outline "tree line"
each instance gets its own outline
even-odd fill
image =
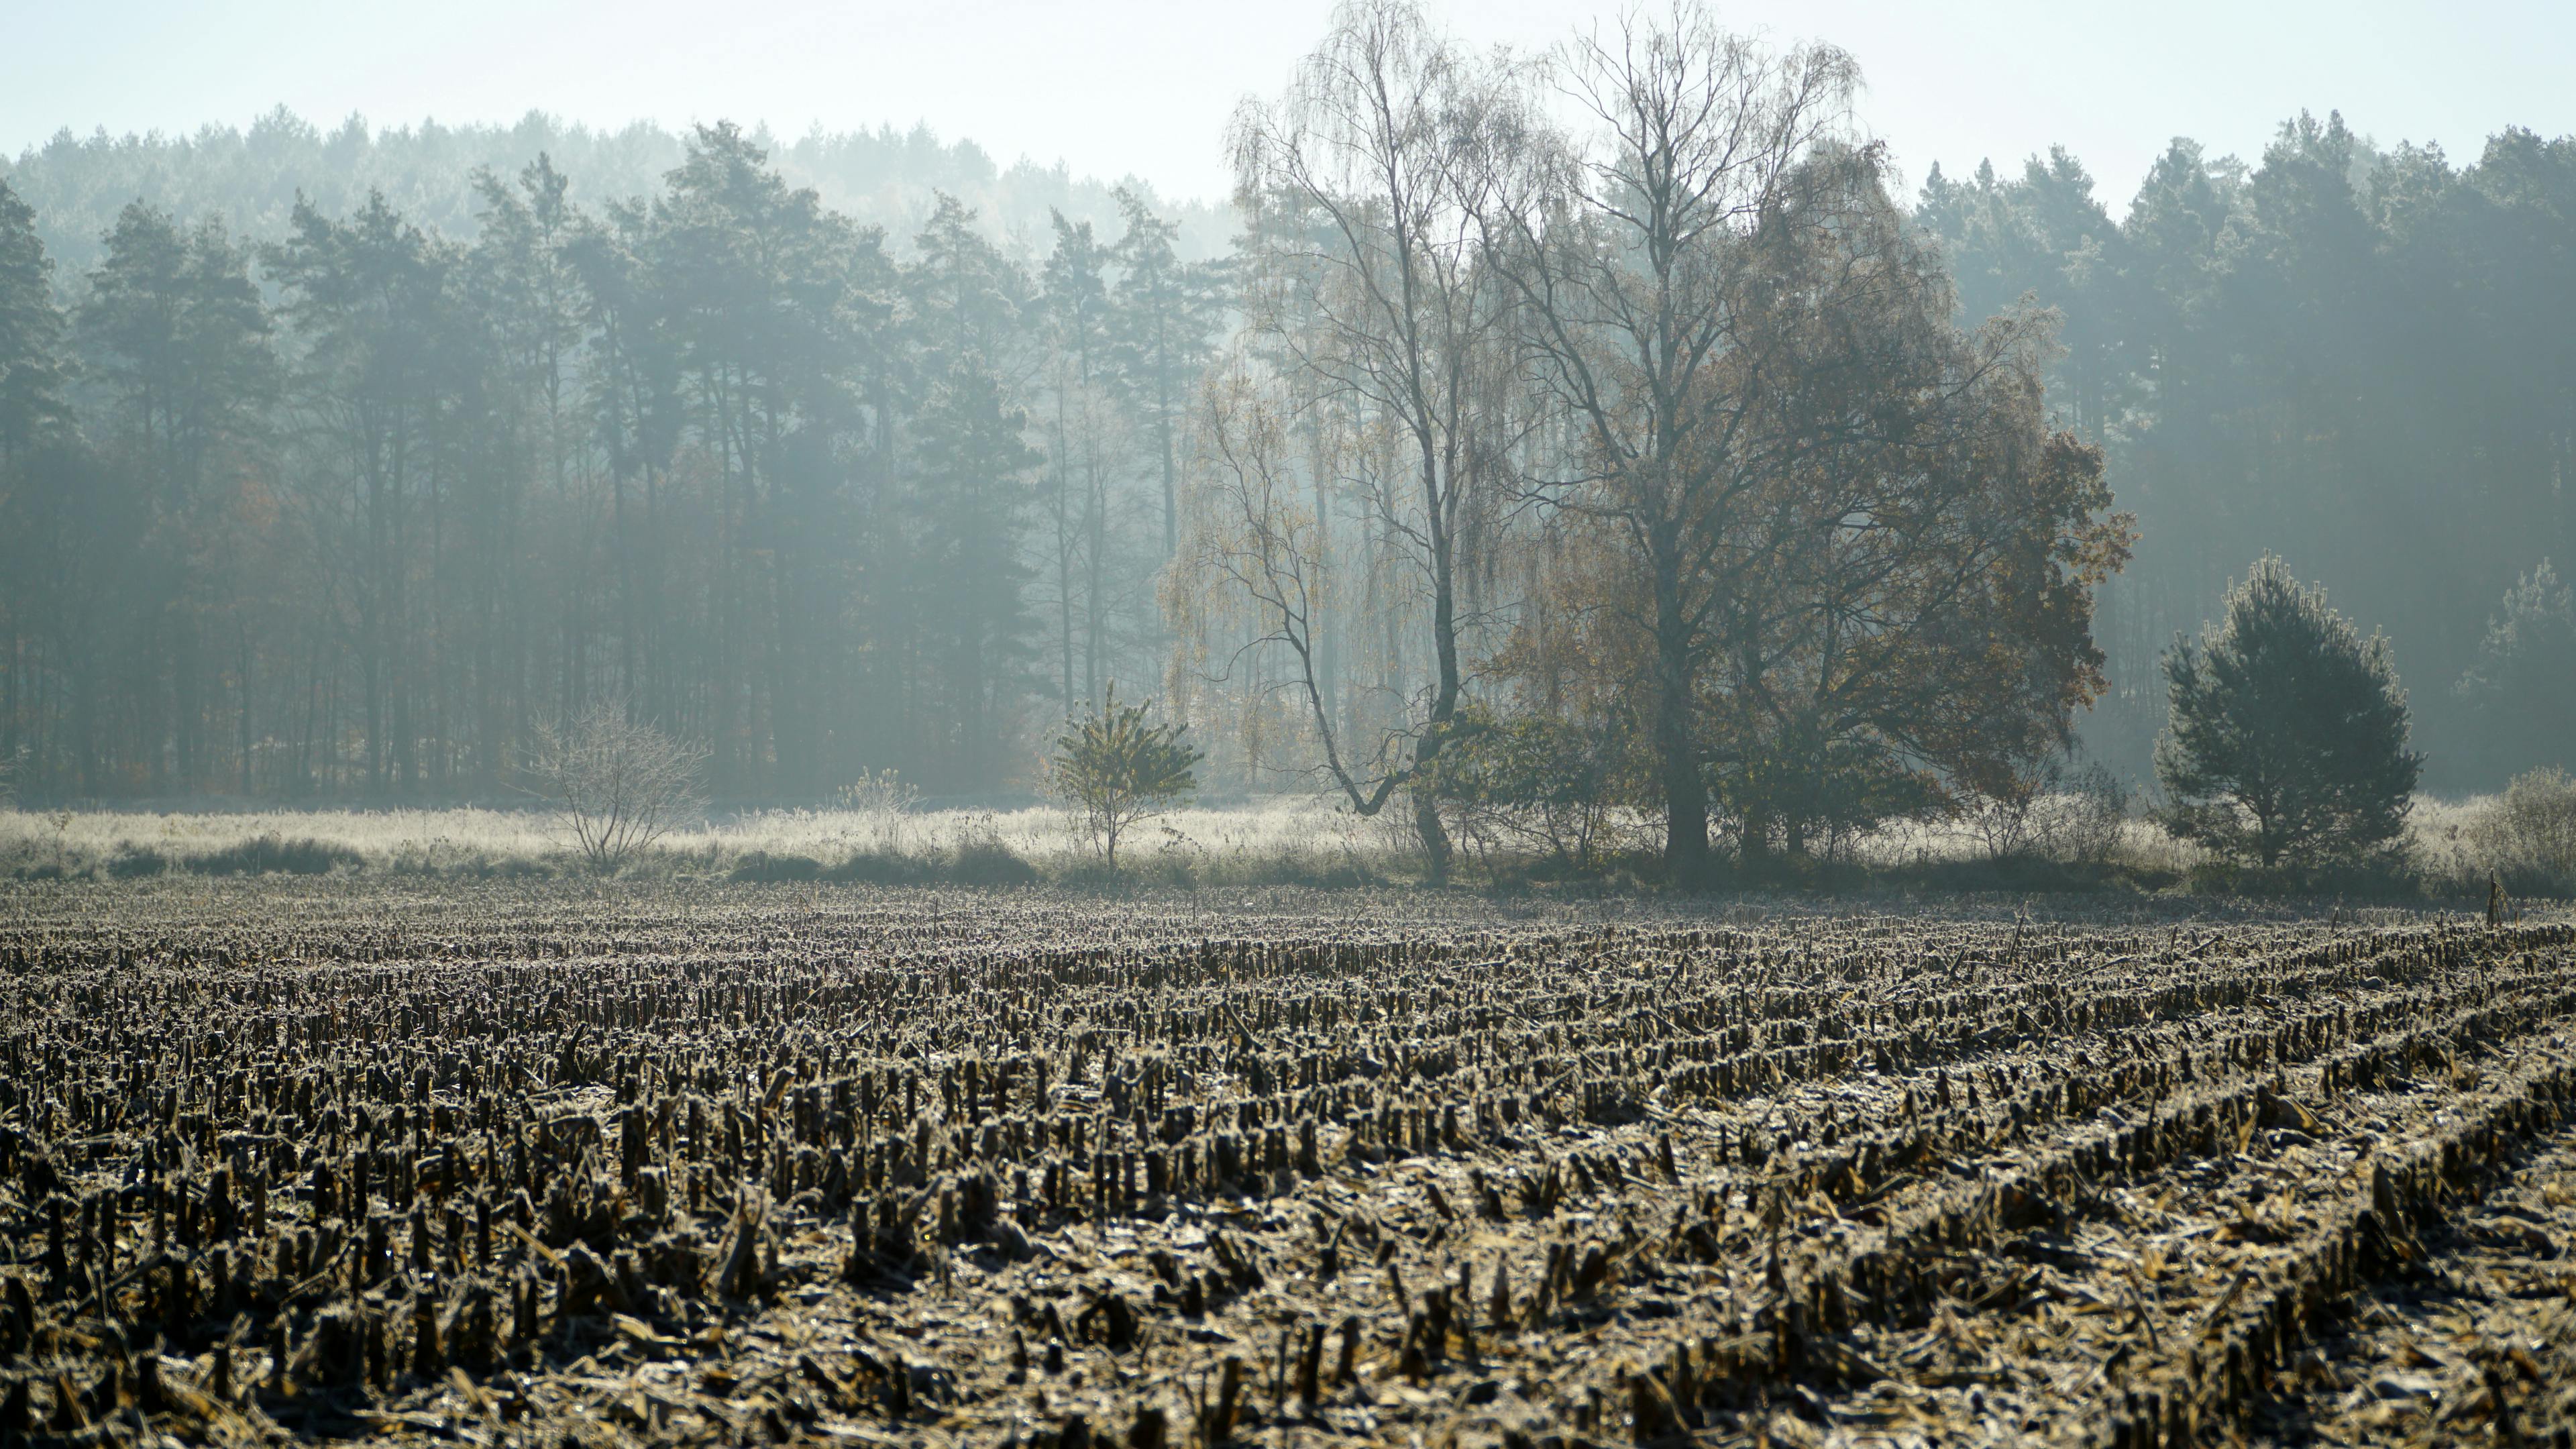
[[[701,749],[715,798],[813,800],[889,768],[936,794],[1033,784],[1042,740],[1160,682],[1156,719],[1190,725],[1203,785],[1233,791],[1316,781],[1357,811],[1401,815],[1438,872],[1489,803],[1589,839],[1609,807],[1645,810],[1676,867],[1830,850],[1877,824],[2029,793],[2074,747],[2143,774],[2170,692],[2156,662],[2258,554],[2280,551],[2437,682],[2413,698],[2434,782],[2488,783],[2566,749],[2549,707],[2576,677],[2576,614],[2547,559],[2567,552],[2576,369],[2566,351],[2576,144],[2504,131],[2472,168],[2302,117],[2252,166],[2176,143],[2117,223],[2062,151],[2011,179],[1930,175],[1912,197],[1852,115],[1857,69],[1833,46],[1768,49],[1687,6],[1533,58],[1472,53],[1410,4],[1347,4],[1285,93],[1236,117],[1235,235],[1216,257],[1138,191],[1015,236],[949,193],[895,224],[862,224],[802,183],[824,156],[717,125],[677,140],[648,190],[631,150],[590,146],[608,180],[581,186],[549,152],[470,172],[464,202],[413,189],[123,203],[82,251],[9,185],[90,217],[113,186],[153,192],[148,148],[56,144],[0,182],[0,742],[30,798],[195,794],[438,798],[503,790],[547,729],[600,706]],[[327,155],[340,139],[255,132],[192,155]]]
[[[2013,173],[1930,174],[1914,207],[1918,227],[1939,241],[1968,316],[1986,316],[2025,296],[2061,314],[2060,352],[2046,370],[2052,409],[2109,453],[2111,473],[2144,534],[2135,564],[2104,589],[2099,626],[2114,687],[2086,725],[2096,751],[2134,769],[2164,722],[2165,693],[2155,661],[2174,635],[2198,628],[2249,560],[2269,551],[2329,586],[2362,623],[2384,629],[2410,672],[2429,782],[2445,789],[2494,788],[2515,772],[2569,760],[2576,674],[2576,617],[2559,574],[2576,547],[2576,287],[2576,139],[2504,128],[2466,165],[2430,145],[2374,146],[2335,115],[2300,115],[2251,163],[2179,139],[2155,162],[2123,214],[2115,215],[2078,159],[2057,148]]]
[[[477,231],[482,201],[473,177],[484,168],[510,176],[542,152],[567,176],[569,198],[586,206],[655,193],[686,156],[690,135],[645,121],[609,131],[533,111],[510,123],[373,125],[357,114],[323,127],[279,106],[241,126],[210,124],[186,134],[76,135],[66,128],[14,157],[0,156],[0,174],[37,213],[37,233],[67,277],[76,281],[98,262],[104,237],[125,205],[140,198],[185,219],[218,216],[237,235],[270,239],[283,234],[300,199],[337,216],[362,205],[373,191],[430,233],[462,237]],[[969,138],[945,139],[924,125],[778,137],[755,123],[746,132],[792,189],[812,188],[825,205],[900,241],[918,233],[945,194],[975,210],[979,224],[1007,248],[1043,250],[1055,212],[1105,223],[1115,218],[1121,181],[1074,176],[1064,165],[1001,164]],[[1193,260],[1221,252],[1232,221],[1222,198],[1183,200],[1156,197],[1145,182],[1123,182],[1179,228],[1178,249]]]
[[[21,791],[95,797],[212,793],[438,797],[500,790],[545,722],[580,716],[596,698],[704,746],[718,796],[810,799],[889,767],[933,790],[978,790],[1011,773],[1031,700],[1070,713],[1118,673],[1152,675],[1161,641],[1149,581],[1173,532],[1178,416],[1218,321],[1211,269],[1175,253],[1173,223],[1123,192],[1115,235],[1057,216],[1052,249],[1034,269],[1003,250],[954,197],[900,244],[788,185],[752,138],[724,124],[698,131],[657,194],[583,208],[544,154],[512,176],[478,171],[473,234],[434,234],[375,192],[341,214],[299,199],[282,236],[258,243],[138,200],[119,212],[87,274],[58,283],[27,204],[0,187],[0,631],[0,755],[17,757]]]

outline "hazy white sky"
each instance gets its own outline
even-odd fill
[[[533,107],[599,126],[636,119],[765,121],[779,134],[925,121],[945,137],[972,137],[1005,165],[1022,157],[1106,177],[1140,175],[1170,197],[1222,194],[1221,126],[1242,94],[1275,92],[1325,25],[1330,0],[980,0],[900,4],[871,0],[403,0],[130,0],[94,7],[53,0],[0,0],[0,149],[12,155],[58,130],[188,131],[209,120],[239,126],[280,102],[325,127],[356,111],[377,125],[514,119]],[[2059,141],[2086,161],[2116,209],[2171,135],[2254,157],[2283,116],[2333,107],[2378,141],[2434,140],[2466,162],[2489,132],[2510,122],[2554,135],[2576,131],[2576,0],[2340,0],[2128,0],[1742,0],[1721,11],[1732,24],[1784,38],[1826,38],[1856,53],[1869,85],[1862,116],[1914,182],[1937,160],[1959,171],[1990,155],[2002,166]],[[1470,42],[1545,45],[1619,6],[1583,0],[1486,0],[1435,6]]]

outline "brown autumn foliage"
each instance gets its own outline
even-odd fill
[[[1667,484],[1645,508],[1606,464],[1597,478],[1556,491],[1561,529],[1537,549],[1538,596],[1500,666],[1534,708],[1601,716],[1623,698],[1654,699],[1675,651],[1687,670],[1688,707],[1677,739],[1662,723],[1640,733],[1650,784],[1637,803],[1670,806],[1675,749],[1734,821],[1748,863],[1778,849],[1803,854],[1890,818],[1953,812],[1975,796],[2007,790],[2026,766],[2064,743],[2074,715],[2105,687],[2091,625],[2094,590],[2127,559],[2135,528],[2113,508],[2098,449],[2047,427],[2037,369],[2048,340],[2046,318],[2015,317],[1968,335],[1949,325],[1949,284],[1880,194],[1874,157],[1834,157],[1754,242],[1778,260],[1763,316],[1736,320],[1742,365],[1710,368],[1699,385],[1738,397],[1728,426],[1685,449],[1672,470],[1711,480],[1694,495]]]

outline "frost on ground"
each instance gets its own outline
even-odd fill
[[[1847,913],[1383,893],[798,892],[716,883],[432,882],[363,877],[0,887],[0,1436],[60,1444],[368,1442],[1509,1446],[2548,1442],[2576,1427],[2564,1270],[2576,1101],[2576,925],[2380,912],[2366,925],[2283,907]]]
[[[554,813],[540,809],[245,810],[240,812],[0,811],[0,860],[39,861],[53,857],[79,868],[149,851],[179,863],[237,849],[263,839],[318,842],[370,867],[443,872],[570,863],[572,844]],[[829,864],[863,852],[922,859],[997,844],[1051,874],[1086,862],[1094,849],[1074,818],[1060,807],[1034,806],[1005,810],[775,809],[719,814],[684,825],[660,839],[655,854],[680,868],[722,869],[751,856],[798,856]],[[1307,858],[1376,868],[1411,846],[1400,822],[1389,818],[1363,819],[1308,796],[1236,807],[1183,809],[1144,825],[1130,849],[1147,866],[1174,860],[1201,866],[1241,861]]]

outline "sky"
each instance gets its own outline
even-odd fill
[[[54,0],[0,0],[0,150],[13,155],[61,130],[187,133],[209,122],[241,127],[280,103],[326,129],[355,112],[377,126],[515,120],[533,108],[594,126],[734,119],[781,135],[925,123],[945,139],[973,138],[1005,166],[1023,158],[1106,179],[1141,177],[1167,198],[1221,198],[1228,186],[1221,134],[1242,96],[1276,94],[1327,25],[1331,0],[921,0],[908,4],[775,0],[465,0],[391,4],[370,0],[129,0],[99,12]],[[2128,0],[1744,0],[1719,7],[1726,23],[1782,41],[1827,40],[1854,53],[1868,82],[1860,117],[1914,183],[1937,161],[1956,174],[1991,156],[2003,168],[2059,142],[2084,161],[2116,208],[2176,134],[2253,159],[2285,116],[2335,109],[2380,144],[2436,141],[2463,163],[2507,123],[2555,135],[2576,132],[2576,0],[2460,0],[2438,5],[2375,0]],[[1620,12],[1620,0],[1433,0],[1432,10],[1468,43],[1539,49]]]

